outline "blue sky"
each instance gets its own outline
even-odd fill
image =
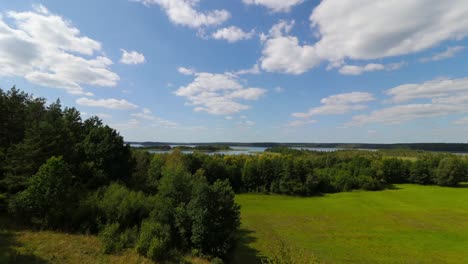
[[[13,85],[50,101],[60,98],[64,106],[76,106],[87,117],[97,114],[109,125],[119,130],[126,140],[196,142],[230,141],[253,142],[277,141],[286,142],[466,142],[468,129],[468,3],[463,0],[443,1],[431,0],[385,1],[363,0],[137,0],[23,1],[0,1],[0,88],[7,89]]]

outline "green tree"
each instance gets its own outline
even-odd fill
[[[419,160],[414,161],[411,166],[410,169],[410,174],[409,181],[413,183],[422,184],[426,185],[429,184],[433,183],[432,180],[431,169],[430,164],[427,160],[421,159],[417,159]]]
[[[67,164],[62,157],[51,157],[46,163],[41,166],[39,170],[30,180],[27,189],[17,195],[10,206],[10,209],[15,213],[26,217],[33,222],[45,227],[56,227],[63,226],[70,211],[74,206],[72,183],[72,175]]]
[[[441,160],[437,169],[436,182],[438,185],[445,186],[456,186],[463,178],[465,174],[465,169],[463,164],[459,158],[453,157],[448,157]]]
[[[218,180],[211,187],[205,180],[201,180],[194,185],[194,189],[190,203],[188,207],[189,214],[192,220],[192,233],[191,240],[193,247],[203,254],[215,257],[224,257],[232,247],[234,245],[235,235],[240,224],[240,208],[235,202],[234,197],[234,193],[227,180],[222,181]]]

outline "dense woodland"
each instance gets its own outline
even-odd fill
[[[262,154],[252,155],[208,155],[203,153],[183,154],[177,149],[168,154],[151,154],[145,149],[131,149],[115,130],[105,125],[96,116],[82,121],[79,111],[73,108],[62,107],[59,101],[47,105],[44,99],[36,98],[14,88],[8,91],[0,91],[0,211],[8,213],[33,227],[96,234],[101,238],[106,253],[114,253],[131,246],[141,254],[155,260],[174,259],[188,254],[212,258],[226,259],[230,250],[234,246],[240,222],[239,206],[234,202],[234,193],[255,192],[303,196],[312,196],[358,189],[367,190],[379,190],[391,187],[395,183],[437,184],[443,186],[456,186],[462,181],[467,180],[467,160],[456,155],[407,150],[377,151],[344,150],[326,153],[292,149],[287,147],[272,147]]]
[[[155,260],[176,259],[180,256],[190,254],[211,258],[224,258],[234,244],[236,232],[240,224],[239,207],[234,201],[234,193],[228,182],[223,180],[208,182],[202,170],[193,174],[189,171],[183,155],[179,152],[166,156],[163,163],[152,163],[152,173],[141,177],[140,172],[142,165],[136,159],[130,148],[115,130],[105,125],[96,117],[82,121],[79,112],[73,108],[62,108],[59,100],[47,106],[44,99],[36,98],[14,88],[5,92],[0,89],[0,209],[34,227],[97,234],[102,239],[105,253],[113,253],[132,246],[141,254]]]

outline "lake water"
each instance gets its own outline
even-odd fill
[[[268,147],[252,147],[234,146],[230,146],[231,150],[222,151],[208,152],[202,152],[211,155],[217,154],[221,155],[251,155],[259,153],[263,153],[267,148]],[[296,147],[293,149],[302,149],[315,151],[326,152],[330,152],[338,150],[337,148],[296,148]],[[160,150],[147,150],[151,153],[158,153],[162,154],[166,153],[170,153],[172,151]],[[195,145],[169,145],[173,148],[178,146],[195,147]],[[182,153],[187,154],[191,154],[195,151],[189,150],[183,150]],[[131,145],[135,147],[139,147],[141,146],[135,145]]]
[[[234,146],[230,146],[231,150],[224,151],[206,152],[202,152],[209,155],[213,155],[217,154],[222,155],[252,155],[264,152],[268,147],[252,147]],[[321,152],[331,152],[339,150],[344,150],[344,148],[321,148],[299,147],[292,147],[293,149],[304,150],[316,151]],[[173,150],[168,151],[162,150],[147,150],[151,153],[158,153],[162,154],[169,153]],[[197,145],[169,145],[173,148],[179,146],[194,147]],[[191,154],[195,151],[189,150],[183,150],[182,153],[187,154]],[[356,150],[373,151],[377,151],[377,149],[358,149]],[[452,153],[452,154],[464,156],[464,155],[468,155],[468,153]],[[132,144],[131,147],[142,147],[142,145],[136,144]]]

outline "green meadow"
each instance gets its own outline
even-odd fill
[[[305,252],[307,256],[312,255],[324,263],[468,263],[468,185],[457,188],[403,184],[395,185],[394,189],[375,192],[357,191],[325,195],[320,197],[305,198],[274,195],[246,194],[238,195],[236,199],[241,206],[242,226],[242,242],[235,251],[234,263],[259,263],[259,256],[273,256],[279,243],[291,248],[292,252]]]

